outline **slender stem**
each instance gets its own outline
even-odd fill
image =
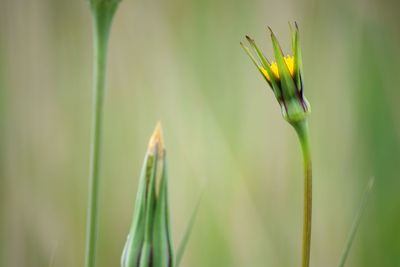
[[[106,71],[106,62],[108,38],[112,19],[115,9],[111,10],[101,5],[92,7],[94,34],[94,51],[93,94],[92,126],[90,156],[90,162],[88,202],[87,215],[86,240],[85,267],[94,267],[96,258],[97,238],[98,233],[99,199],[100,168],[102,151],[102,140],[103,130],[102,132],[104,98]]]
[[[302,149],[304,164],[304,211],[303,230],[302,253],[302,267],[309,267],[310,259],[311,237],[312,215],[312,164],[309,140],[308,125],[307,120],[303,120],[298,122],[293,125],[297,132]]]

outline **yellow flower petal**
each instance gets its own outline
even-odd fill
[[[284,57],[285,62],[288,68],[289,72],[292,77],[294,76],[294,57],[289,55]],[[278,80],[280,78],[279,73],[278,67],[276,62],[272,62],[270,65],[270,67],[273,73]],[[270,81],[270,78],[267,72],[264,68],[261,68],[261,71],[267,80]]]

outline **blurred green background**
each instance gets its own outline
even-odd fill
[[[297,21],[300,27],[305,73],[305,90],[312,107],[311,128],[314,171],[314,201],[312,255],[312,266],[336,266],[359,201],[369,177],[376,177],[375,188],[346,266],[363,267],[400,267],[400,113],[397,108],[400,97],[400,21],[398,1],[362,0],[351,1],[307,0],[296,1],[182,0],[123,0],[115,17],[110,43],[101,192],[101,206],[98,267],[117,266],[130,224],[139,173],[149,137],[157,121],[162,120],[169,160],[171,215],[175,245],[179,240],[202,188],[205,193],[182,267],[291,267],[299,265],[302,221],[302,160],[295,133],[283,119],[273,94],[238,44],[246,34],[252,35],[269,56],[273,55],[266,31],[267,24],[273,28],[285,50],[289,54],[290,43],[288,21]],[[92,31],[90,15],[85,1],[37,0],[0,0],[0,266],[83,266],[91,106]]]

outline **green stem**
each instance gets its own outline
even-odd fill
[[[309,267],[310,259],[311,237],[312,215],[312,164],[309,140],[308,123],[306,119],[299,122],[293,124],[293,125],[297,132],[302,149],[304,164],[304,211],[303,230],[302,253],[302,267]]]
[[[95,267],[98,229],[99,191],[101,157],[102,153],[102,131],[104,98],[106,71],[106,64],[108,40],[112,18],[116,8],[108,4],[101,4],[97,3],[92,5],[93,24],[94,32],[94,46],[93,99],[91,144],[90,153],[90,163],[88,202],[87,215],[86,238],[85,267]]]

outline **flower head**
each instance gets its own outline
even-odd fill
[[[125,245],[121,260],[121,267],[148,267],[152,266],[169,267],[173,267],[173,256],[169,220],[168,194],[167,183],[166,160],[166,153],[163,142],[161,127],[159,124],[150,139],[141,174],[136,201],[132,225]]]
[[[304,120],[310,112],[310,107],[308,102],[303,95],[303,80],[301,54],[299,42],[299,31],[296,23],[295,25],[295,30],[292,29],[292,55],[284,56],[281,48],[272,30],[269,27],[275,57],[275,61],[270,63],[258,47],[253,39],[248,36],[246,38],[253,50],[253,52],[247,47],[240,43],[244,49],[272,89],[281,107],[283,117],[291,124]],[[256,55],[252,55],[254,51]]]

